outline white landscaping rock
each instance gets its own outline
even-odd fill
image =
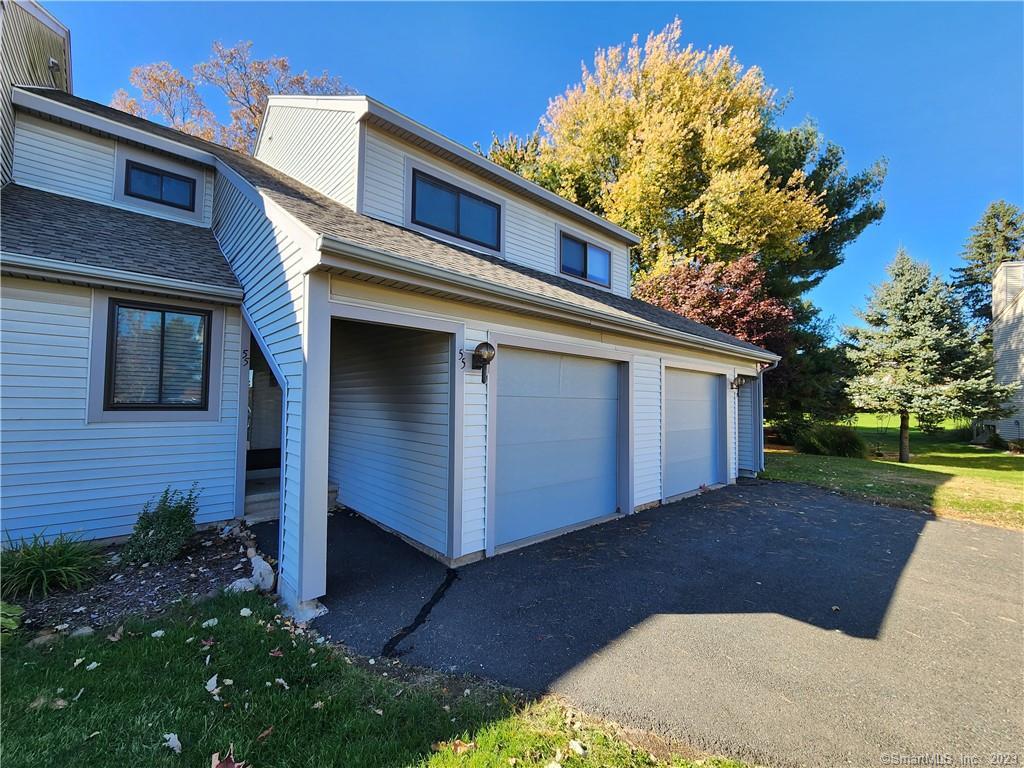
[[[252,573],[251,580],[260,591],[269,592],[274,589],[275,576],[273,568],[259,555],[255,555],[250,558],[252,569]]]
[[[255,590],[256,586],[250,578],[239,578],[226,587],[226,591],[234,593],[247,592]]]
[[[308,600],[300,603],[293,608],[287,607],[283,610],[284,615],[291,617],[298,623],[305,623],[328,613],[328,609],[323,604],[316,600]]]

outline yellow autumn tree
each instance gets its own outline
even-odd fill
[[[636,36],[630,45],[598,50],[591,67],[583,66],[581,81],[551,101],[534,138],[495,140],[488,155],[533,180],[639,234],[643,241],[634,258],[634,269],[641,273],[700,256],[728,262],[755,253],[764,267],[799,258],[806,234],[826,227],[829,216],[820,194],[807,185],[801,168],[780,179],[772,174],[758,142],[778,105],[759,68],[742,68],[727,47],[704,51],[682,45],[681,25],[678,19],[659,32],[650,34],[642,46]]]

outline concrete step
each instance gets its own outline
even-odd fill
[[[275,489],[246,494],[243,520],[249,525],[278,519],[280,514],[280,489]],[[328,509],[334,508],[337,503],[338,488],[334,485],[328,487],[328,495],[327,499]]]

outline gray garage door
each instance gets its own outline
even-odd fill
[[[724,421],[722,389],[725,385],[721,376],[669,368],[665,372],[665,459],[664,496],[669,497],[696,490],[702,486],[722,482],[724,473],[722,465]]]
[[[618,364],[602,360],[503,347],[499,353],[496,452],[496,486],[495,545],[500,546],[614,513],[617,507]]]

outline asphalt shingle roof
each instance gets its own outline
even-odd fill
[[[357,213],[254,158],[100,104],[53,89],[23,88],[33,93],[101,117],[191,146],[214,155],[303,224],[320,235],[337,237],[373,250],[382,251],[416,262],[565,303],[583,310],[602,313],[612,319],[628,320],[688,334],[743,350],[764,353],[762,348],[637,299],[627,298],[534,269],[446,244],[416,232]]]
[[[25,187],[11,183],[0,190],[0,251],[180,280],[223,288],[241,288],[210,229],[158,218],[105,205]]]

